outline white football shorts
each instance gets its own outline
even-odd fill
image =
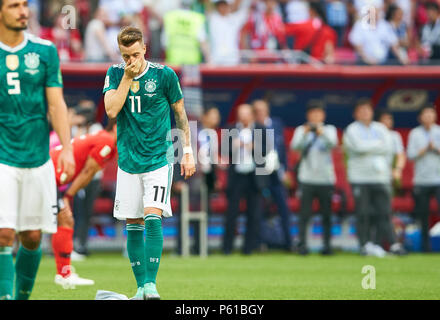
[[[161,209],[163,217],[171,217],[172,213],[170,199],[171,187],[173,176],[173,164],[168,164],[154,171],[138,174],[131,174],[124,171],[118,167],[116,193],[114,207],[114,217],[120,220],[144,218],[144,208],[148,207]]]
[[[0,228],[7,228],[16,230],[17,232],[33,230],[41,230],[47,233],[55,233],[57,230],[57,192],[55,174],[55,170],[51,159],[43,165],[36,168],[21,168],[9,166],[0,163]]]

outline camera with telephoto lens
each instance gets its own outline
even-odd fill
[[[310,132],[316,132],[318,127],[317,126],[316,124],[310,123],[308,125],[310,129],[309,128]]]

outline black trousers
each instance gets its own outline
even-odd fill
[[[259,189],[255,182],[255,172],[247,174],[231,173],[228,178],[228,207],[225,219],[224,226],[223,250],[225,254],[231,253],[233,249],[233,244],[235,236],[236,224],[237,218],[239,214],[239,210],[240,200],[245,197],[247,205],[246,218],[246,227],[244,245],[242,250],[244,254],[249,254],[256,248],[259,235],[259,223],[261,220],[262,201]]]
[[[429,218],[430,212],[429,208],[430,204],[430,200],[433,195],[436,199],[438,204],[440,204],[440,186],[414,186],[413,190],[415,205],[415,212],[416,218],[419,222],[421,226],[422,244],[422,252],[428,252],[432,249],[430,247],[429,232]]]
[[[90,225],[90,220],[93,214],[93,210],[94,202],[98,196],[101,190],[101,183],[100,179],[93,179],[84,189],[84,193],[77,194],[74,198],[73,212],[75,221],[74,230],[74,238],[76,238],[78,242],[79,247],[74,249],[81,253],[87,251],[88,241],[88,236]]]
[[[283,231],[284,237],[284,245],[286,249],[290,249],[292,241],[291,242],[290,227],[290,213],[289,209],[287,205],[287,192],[280,179],[277,172],[275,172],[270,175],[269,180],[269,188],[270,192],[279,212],[281,220],[281,226]]]
[[[355,203],[356,226],[359,243],[361,247],[370,241],[381,245],[384,241],[390,244],[394,243],[396,239],[391,219],[391,200],[392,198],[390,185],[377,183],[379,184],[371,183],[373,184],[352,184],[352,190]]]
[[[312,206],[314,198],[317,198],[320,205],[320,213],[322,214],[323,232],[323,244],[326,249],[330,249],[331,233],[331,229],[332,225],[331,220],[331,210],[332,196],[334,188],[332,185],[318,185],[301,183],[300,188],[300,205],[301,205],[299,221],[299,246],[305,248],[307,247],[307,228],[309,220],[313,212]]]

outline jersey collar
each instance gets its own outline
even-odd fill
[[[149,61],[146,61],[147,64],[145,70],[138,76],[133,79],[136,80],[137,80],[144,76],[148,71],[150,66],[150,65]]]
[[[25,47],[28,41],[28,35],[25,31],[24,34],[24,38],[22,42],[18,45],[14,47],[11,47],[6,45],[0,41],[0,49],[13,53],[17,52]]]

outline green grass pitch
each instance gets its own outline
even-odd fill
[[[232,299],[254,300],[338,299],[440,299],[440,254],[413,254],[403,257],[388,257],[384,258],[362,257],[356,254],[340,253],[330,257],[324,257],[314,254],[304,257],[292,254],[271,252],[250,256],[244,256],[237,254],[226,256],[216,254],[204,259],[196,257],[182,258],[169,254],[163,256],[157,282],[158,289],[162,299],[185,300],[215,300]],[[114,291],[130,297],[134,295],[136,285],[128,260],[119,253],[95,253],[82,262],[72,263],[81,277],[95,279],[95,285],[66,290],[54,284],[55,263],[53,257],[47,256],[43,257],[31,299],[55,300],[93,300],[98,289]],[[362,289],[362,280],[366,275],[361,272],[364,265],[374,266],[376,273],[376,289]]]

